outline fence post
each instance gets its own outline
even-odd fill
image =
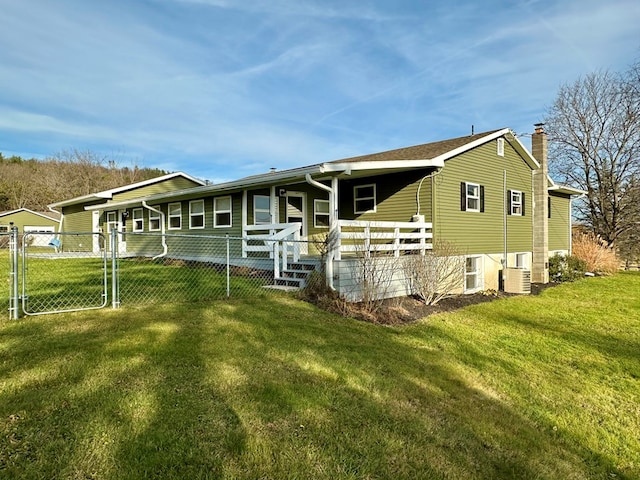
[[[10,274],[11,278],[10,289],[10,305],[9,309],[10,315],[10,319],[17,320],[20,316],[19,290],[18,263],[18,227],[12,226],[10,233],[10,238],[9,242],[10,248]]]
[[[228,299],[230,296],[230,243],[229,234],[226,234],[226,295]]]
[[[119,290],[119,274],[117,252],[118,248],[117,235],[118,233],[116,228],[112,228],[110,234],[111,257],[112,265],[112,308],[116,309],[120,307]]]

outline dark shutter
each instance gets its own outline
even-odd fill
[[[461,211],[466,211],[467,200],[466,197],[467,190],[466,189],[466,184],[465,182],[461,182],[460,187],[460,203]]]
[[[484,212],[485,211],[484,204],[484,186],[482,185],[480,185],[480,212]]]
[[[511,190],[507,190],[507,215],[511,215],[512,213],[512,192]]]
[[[548,218],[551,218],[551,198],[550,196],[546,197],[548,198]]]
[[[521,195],[521,211],[522,216],[525,216],[525,192],[522,192]]]

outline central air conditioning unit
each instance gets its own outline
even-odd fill
[[[527,294],[531,293],[531,274],[530,270],[515,268],[505,268],[504,287],[504,292],[509,293]]]

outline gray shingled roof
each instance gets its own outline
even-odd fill
[[[434,158],[486,136],[501,130],[500,129],[490,131],[462,137],[397,149],[371,154],[342,159],[329,162],[328,163],[365,162],[380,161],[403,160],[426,160]]]

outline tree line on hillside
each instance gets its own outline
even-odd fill
[[[0,152],[0,211],[28,208],[35,211],[47,211],[47,205],[59,201],[89,194],[157,177],[168,173],[162,170],[153,168],[142,168],[135,165],[131,167],[121,167],[111,158],[89,151],[70,150],[43,160],[22,158],[18,156],[5,157]]]

